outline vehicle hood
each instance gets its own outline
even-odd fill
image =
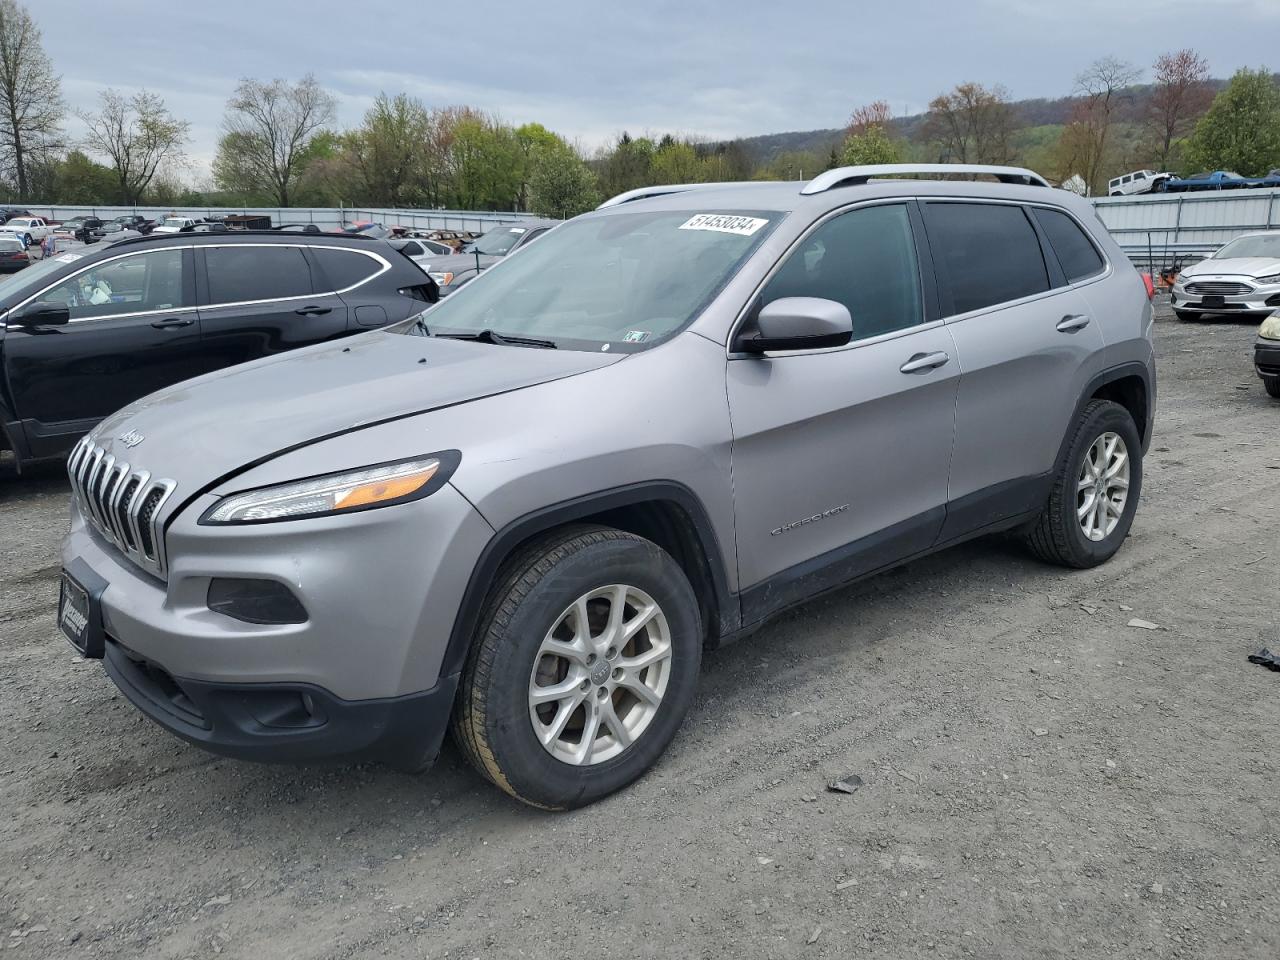
[[[618,362],[623,355],[503,346],[376,331],[275,356],[199,377],[149,395],[107,418],[92,433],[94,441],[121,460],[177,482],[185,496],[252,464],[318,440],[376,424],[568,377]]]
[[[1207,259],[1181,271],[1183,277],[1193,277],[1214,275],[1260,277],[1280,273],[1280,258],[1228,258],[1226,259]]]

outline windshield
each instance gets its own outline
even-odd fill
[[[684,211],[615,214],[574,220],[556,228],[500,266],[493,267],[421,315],[420,322],[402,329],[407,333],[443,335],[494,333],[504,336],[536,338],[572,349],[614,349],[629,352],[646,349],[670,337],[692,321],[783,217],[778,211],[699,213]]]
[[[165,226],[181,227],[193,222],[186,218],[165,218],[163,222]]]
[[[1271,258],[1280,259],[1280,232],[1273,234],[1241,237],[1224,245],[1213,255],[1211,259],[1250,258]]]
[[[479,238],[474,245],[475,251],[488,256],[504,256],[517,244],[528,229],[517,226],[504,226],[490,230]]]

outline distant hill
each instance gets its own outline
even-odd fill
[[[767,134],[743,138],[736,141],[756,165],[766,165],[785,153],[813,153],[824,155],[844,141],[844,128],[825,129]],[[1031,98],[1012,102],[1020,127],[1029,128],[1058,127],[1065,125],[1081,98],[1069,96],[1058,98]],[[1123,90],[1117,120],[1122,123],[1136,121],[1144,115],[1153,89],[1152,85],[1136,85]],[[917,114],[893,119],[891,129],[896,136],[916,140],[927,115]],[[1211,79],[1206,82],[1215,93],[1226,87],[1227,80]]]

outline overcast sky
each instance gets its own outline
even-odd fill
[[[1226,76],[1242,66],[1275,66],[1275,41],[1280,35],[1280,0],[899,0],[873,5],[836,0],[806,2],[611,0],[487,0],[423,3],[412,0],[220,0],[196,3],[154,0],[28,0],[72,110],[93,109],[100,90],[149,88],[192,125],[192,180],[206,178],[226,100],[240,76],[297,78],[310,71],[339,99],[339,126],[355,125],[379,91],[407,92],[434,106],[468,103],[516,124],[537,120],[591,151],[622,131],[699,134],[715,138],[842,126],[854,105],[884,98],[898,114],[919,112],[939,91],[965,80],[1004,85],[1014,99],[1068,94],[1076,74],[1095,57],[1112,54],[1146,67],[1161,52],[1191,45],[1209,59],[1215,76]]]

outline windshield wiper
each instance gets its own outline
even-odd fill
[[[524,346],[549,349],[557,349],[557,344],[552,340],[499,334],[489,328],[474,333],[443,333],[433,334],[438,338],[455,339],[499,345],[505,345]]]

